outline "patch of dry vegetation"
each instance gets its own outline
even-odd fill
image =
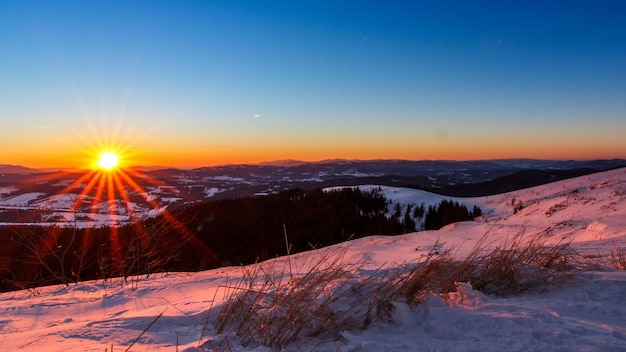
[[[609,258],[609,264],[613,269],[620,270],[626,270],[626,252],[621,246],[617,245],[616,246],[612,251]]]
[[[350,263],[345,257],[346,245],[318,256],[318,251],[312,252],[300,267],[292,267],[288,256],[286,262],[278,259],[244,268],[243,280],[227,288],[230,292],[230,296],[219,315],[216,324],[217,332],[233,331],[239,338],[243,345],[255,344],[277,348],[281,348],[303,336],[307,340],[316,337],[328,337],[338,331],[362,328],[366,327],[366,316],[371,313],[372,307],[363,308],[362,301],[371,299],[375,285],[370,284],[374,276],[370,276],[364,280],[359,279],[358,275],[365,262]]]
[[[311,251],[301,267],[293,267],[289,257],[245,267],[243,280],[227,287],[226,303],[222,307],[215,325],[218,334],[236,335],[244,346],[267,346],[273,349],[281,349],[292,343],[298,344],[317,337],[322,342],[340,339],[340,332],[367,328],[375,320],[389,319],[394,310],[394,301],[416,306],[430,294],[443,295],[458,291],[458,282],[469,282],[472,287],[485,293],[499,296],[514,295],[532,291],[544,291],[557,287],[575,275],[576,270],[588,268],[587,263],[566,242],[548,246],[537,236],[529,238],[522,232],[494,247],[486,246],[487,233],[464,260],[456,260],[452,254],[454,248],[441,251],[432,251],[419,261],[367,270],[366,260],[355,262],[346,257],[347,244],[331,250]]]
[[[461,272],[455,279],[461,282],[470,282],[474,288],[484,293],[500,296],[515,295],[531,291],[546,291],[558,287],[575,275],[576,270],[587,270],[592,266],[570,246],[570,242],[564,242],[548,245],[538,236],[527,236],[521,231],[492,249],[484,245],[486,234],[463,262]]]

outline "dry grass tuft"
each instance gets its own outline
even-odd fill
[[[398,301],[404,302],[412,306],[419,304],[426,298],[429,293],[444,294],[455,290],[456,274],[460,265],[458,262],[454,261],[451,254],[453,250],[452,248],[443,250],[432,250],[417,262],[402,265],[393,269],[386,269],[387,277],[380,278],[375,292],[377,299],[376,304],[380,306],[382,304],[391,305],[391,302]],[[438,242],[434,246],[434,248],[442,248],[444,245]]]
[[[618,270],[626,270],[626,252],[621,246],[617,245],[616,246],[612,251],[609,258],[609,263],[610,267],[611,267]]]
[[[402,302],[415,307],[430,294],[444,295],[458,290],[458,282],[468,282],[476,289],[488,294],[503,296],[519,294],[531,291],[544,291],[557,287],[575,275],[575,271],[586,266],[585,261],[566,242],[548,246],[537,236],[526,238],[523,231],[495,247],[486,246],[487,233],[464,260],[454,260],[453,249],[432,251],[416,262],[366,270],[366,260],[352,262],[346,257],[347,245],[340,246],[333,250],[311,251],[299,267],[293,267],[290,256],[243,268],[244,272],[242,281],[225,288],[227,299],[216,321],[217,334],[235,334],[244,346],[254,345],[282,349],[293,343],[306,342],[315,337],[322,343],[340,338],[340,332],[367,328],[373,321],[388,318],[393,314],[394,302]],[[433,248],[442,248],[443,244],[437,243]]]
[[[570,242],[558,243],[554,245],[546,245],[539,236],[525,236],[525,232],[521,231],[491,250],[484,246],[484,237],[473,250],[463,264],[462,272],[457,275],[459,281],[470,282],[474,288],[488,294],[503,296],[520,294],[531,291],[544,291],[552,289],[561,285],[573,276],[576,269],[589,267],[584,259],[571,247]]]
[[[343,246],[314,258],[319,252],[314,250],[300,267],[293,268],[288,257],[287,263],[276,260],[244,268],[244,279],[230,288],[230,298],[218,316],[216,327],[217,333],[223,333],[228,328],[236,333],[244,347],[252,343],[275,348],[281,348],[301,337],[308,339],[315,337],[327,337],[341,331],[362,328],[368,311],[361,303],[371,295],[370,280],[359,280],[356,274],[364,265],[364,261],[351,263],[345,257],[347,247]]]

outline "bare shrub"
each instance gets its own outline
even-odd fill
[[[102,279],[105,284],[108,279],[119,277],[121,286],[130,281],[132,289],[136,289],[139,281],[139,275],[149,275],[153,273],[175,270],[183,258],[184,248],[192,238],[189,231],[182,233],[182,229],[175,228],[166,218],[138,220],[132,225],[119,228],[94,228],[78,229],[75,224],[69,223],[65,226],[14,226],[6,229],[7,237],[2,244],[2,250],[0,254],[0,290],[33,289],[43,286],[57,284],[67,285],[89,279]]]
[[[626,252],[621,246],[617,245],[616,246],[612,251],[609,258],[609,263],[610,267],[611,267],[618,270],[626,270]]]
[[[135,291],[138,287],[139,275],[144,275],[148,278],[152,273],[166,272],[176,263],[180,260],[183,253],[183,248],[191,238],[187,236],[173,236],[170,223],[163,219],[146,219],[142,221],[136,221],[132,226],[132,230],[126,232],[123,241],[123,245],[117,245],[111,244],[112,238],[106,238],[108,252],[99,252],[98,261],[106,265],[100,267],[101,278],[120,277],[120,284],[130,281],[131,288]]]
[[[80,281],[81,273],[86,266],[85,247],[78,240],[78,230],[75,228],[19,226],[13,228],[11,238],[16,247],[16,254],[6,259],[7,263],[5,271],[11,271],[10,275],[3,275],[3,282],[14,289],[31,289],[40,286],[60,283],[65,285]],[[17,273],[16,268],[22,268]]]

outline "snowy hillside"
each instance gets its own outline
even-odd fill
[[[358,300],[360,288],[367,287],[368,277],[378,269],[398,267],[406,263],[422,260],[426,254],[453,248],[455,257],[465,258],[477,242],[483,239],[486,246],[494,246],[521,233],[555,245],[570,242],[574,250],[594,264],[565,283],[547,292],[533,292],[507,297],[482,294],[467,283],[459,283],[456,291],[441,296],[429,295],[419,304],[412,306],[402,301],[392,302],[387,319],[374,319],[365,330],[339,326],[334,334],[302,338],[283,347],[287,351],[528,351],[622,351],[626,350],[626,271],[613,270],[609,265],[611,253],[619,246],[626,247],[626,169],[618,169],[500,195],[477,198],[455,199],[469,206],[478,205],[484,214],[478,221],[453,224],[438,231],[419,232],[395,237],[369,237],[310,253],[302,253],[244,268],[231,267],[191,274],[182,273],[157,275],[124,282],[120,280],[87,282],[67,287],[45,287],[36,292],[22,291],[0,294],[0,346],[7,351],[126,351],[152,351],[269,351],[273,349],[235,335],[229,327],[218,332],[218,317],[236,287],[241,288],[241,279],[272,277],[280,283],[282,273],[284,282],[297,282],[299,276],[311,272],[310,268],[332,265],[333,253],[342,253],[341,269],[332,283],[324,287],[319,297],[338,297],[325,307],[330,316],[341,317],[367,308],[365,300]],[[441,197],[420,191],[387,187],[382,190],[393,202],[405,204],[437,203]],[[271,305],[253,314],[262,315],[277,307]],[[307,305],[301,312],[304,320],[309,312]],[[306,328],[314,330],[317,322],[311,321]],[[354,294],[346,295],[343,291],[354,288]],[[259,286],[268,288],[257,281],[249,290]],[[258,331],[271,327],[258,326]]]

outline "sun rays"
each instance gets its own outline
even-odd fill
[[[188,229],[184,222],[168,211],[166,206],[159,203],[158,198],[150,194],[150,190],[166,185],[154,178],[131,167],[125,166],[126,161],[125,156],[130,155],[121,148],[109,149],[102,151],[90,150],[89,154],[97,156],[90,162],[91,168],[82,170],[73,181],[57,193],[60,195],[69,194],[75,195],[71,207],[65,212],[74,218],[66,219],[65,226],[78,226],[78,214],[89,214],[88,218],[94,219],[106,217],[105,225],[108,229],[110,244],[110,252],[107,257],[114,262],[123,262],[124,240],[120,236],[129,231],[121,231],[120,226],[131,226],[132,231],[138,238],[138,245],[149,249],[156,244],[151,238],[160,234],[150,230],[150,225],[145,225],[148,218],[157,216],[161,218],[160,223],[179,235],[181,240],[171,239],[172,241],[183,243],[191,241],[196,245],[203,248],[207,247],[196,238],[194,233]],[[83,241],[89,241],[92,236],[88,235],[95,227],[102,226],[102,221],[82,221],[80,226],[88,234],[83,237]],[[137,206],[140,202],[149,205],[150,210],[146,212],[144,207]],[[47,235],[53,238],[56,232],[54,228]],[[86,247],[89,243],[82,243]],[[40,249],[45,252],[45,247]]]
[[[103,228],[107,230],[110,251],[104,255],[112,261],[123,262],[125,250],[123,243],[128,242],[122,237],[130,231],[139,239],[136,245],[151,249],[155,246],[167,246],[167,243],[155,243],[155,238],[159,238],[158,231],[176,233],[180,238],[169,236],[171,243],[184,243],[191,240],[197,248],[207,248],[187,227],[185,222],[167,209],[168,205],[161,204],[158,192],[159,188],[167,185],[146,173],[140,171],[136,166],[142,164],[138,150],[134,147],[132,142],[137,140],[131,130],[120,128],[125,125],[118,120],[113,131],[108,130],[106,124],[97,129],[86,115],[87,122],[90,128],[81,132],[77,130],[69,131],[80,135],[82,143],[75,147],[76,153],[68,162],[79,166],[73,169],[47,174],[27,182],[56,187],[55,196],[49,197],[45,204],[41,205],[42,218],[41,223],[52,225],[46,233],[47,239],[38,250],[42,256],[52,248],[47,244],[60,235],[62,227],[71,227],[84,232],[81,242],[82,248],[87,248],[95,240],[90,234],[95,232],[95,228]],[[156,230],[150,218],[159,217],[157,223],[162,224],[163,228]]]

